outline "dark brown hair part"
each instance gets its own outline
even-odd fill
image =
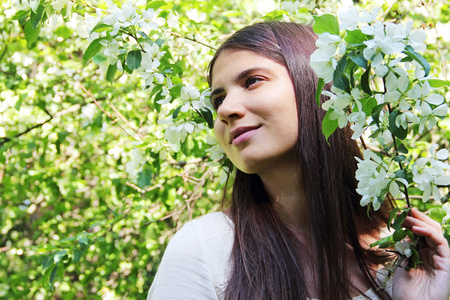
[[[360,207],[360,197],[356,192],[357,183],[355,178],[356,164],[354,157],[362,157],[358,145],[352,140],[349,128],[338,130],[326,141],[320,128],[325,112],[314,102],[318,78],[310,66],[310,56],[316,48],[315,43],[317,37],[311,28],[300,24],[273,21],[251,25],[240,30],[230,37],[217,51],[209,66],[209,83],[211,84],[212,69],[216,60],[225,49],[235,49],[248,50],[284,65],[289,73],[294,87],[297,104],[298,124],[298,138],[295,151],[299,173],[302,177],[307,211],[308,242],[301,242],[287,225],[282,222],[271,198],[258,175],[244,173],[237,170],[230,206],[230,213],[235,226],[235,238],[231,256],[232,270],[226,293],[226,299],[303,299],[317,296],[321,299],[350,299],[351,284],[348,263],[351,255],[356,262],[366,284],[372,287],[381,299],[390,299],[389,295],[379,287],[373,275],[372,266],[387,259],[386,255],[375,250],[364,249],[360,243],[360,236],[367,234],[375,236],[386,222],[386,209],[375,211]],[[305,272],[311,272],[310,265],[314,274],[313,288],[306,279]],[[305,251],[299,251],[305,246],[312,255],[305,256]]]

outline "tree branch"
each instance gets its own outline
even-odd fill
[[[196,40],[194,36],[194,38],[190,38],[170,31],[168,31],[169,34],[174,36],[186,39],[199,44],[209,48],[215,51],[218,49],[209,45],[202,42]]]
[[[109,118],[114,121],[115,123],[117,119],[114,118],[104,110],[102,106],[98,103],[97,99],[93,96],[91,92],[89,91],[80,83],[80,86],[87,95],[92,98],[96,106]],[[127,132],[123,126],[117,122],[117,124],[122,130],[124,132],[130,137],[134,139],[136,138]],[[130,129],[134,130],[133,128]]]

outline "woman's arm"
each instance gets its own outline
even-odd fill
[[[411,230],[416,235],[425,237],[426,243],[419,251],[420,257],[423,263],[419,264],[417,268],[407,271],[402,268],[397,269],[394,277],[393,296],[393,300],[413,299],[428,300],[448,300],[450,296],[450,250],[447,240],[444,238],[440,224],[414,208],[411,210],[411,216],[407,217],[403,224],[407,228]]]

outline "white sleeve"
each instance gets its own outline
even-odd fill
[[[196,226],[195,221],[183,226],[181,230],[176,233],[169,243],[151,287],[148,294],[147,300],[187,300],[218,299],[214,284],[210,263],[208,263],[209,254],[205,244],[204,233]]]

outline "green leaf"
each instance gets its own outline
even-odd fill
[[[148,168],[144,168],[138,175],[137,183],[140,188],[143,189],[147,187],[151,184],[152,178],[152,173],[151,169],[147,167]]]
[[[166,6],[170,6],[164,1],[151,1],[151,2],[147,4],[146,9],[146,10],[151,8],[155,10],[156,10],[162,7],[168,5]]]
[[[394,232],[393,237],[394,242],[397,242],[403,240],[407,235],[407,231],[405,230],[399,230]]]
[[[40,32],[41,26],[42,25],[38,25],[35,29],[33,26],[31,20],[28,20],[25,25],[24,31],[25,33],[25,38],[27,42],[27,45],[29,49],[33,48],[34,44],[38,37]]]
[[[404,48],[406,49],[402,52],[405,54],[409,57],[413,59],[419,63],[424,69],[425,73],[425,77],[428,76],[429,73],[431,68],[430,65],[426,59],[421,55],[415,52],[413,48],[409,45],[408,45]]]
[[[397,155],[399,156],[394,156],[393,160],[396,162],[398,162],[398,163],[403,161],[407,158],[406,157],[405,155]]]
[[[214,128],[214,121],[213,116],[210,110],[208,109],[201,109],[200,111],[204,120],[207,122],[209,128]]]
[[[401,126],[397,126],[395,121],[397,117],[398,116],[402,114],[399,110],[394,110],[389,116],[389,129],[395,137],[400,138],[398,139],[403,140],[407,137],[408,132],[409,131]]]
[[[101,43],[100,43],[103,38],[98,38],[91,42],[87,49],[86,50],[83,56],[82,61],[83,69],[85,66],[89,61],[91,59],[99,52],[102,47]]]
[[[16,103],[15,105],[15,109],[18,111],[19,111],[24,99],[28,96],[27,95],[26,93],[22,93],[24,94],[20,94],[19,99]]]
[[[56,264],[52,271],[51,272],[49,279],[49,282],[51,291],[53,291],[54,287],[54,282],[56,278],[57,273],[59,264]]]
[[[349,93],[350,93],[350,84],[349,80],[346,75],[345,69],[347,64],[347,56],[344,56],[338,61],[336,69],[333,74],[333,85],[338,88]]]
[[[361,86],[364,92],[370,95],[374,94],[373,93],[370,87],[370,77],[371,69],[372,68],[368,67],[361,77]]]
[[[152,98],[157,92],[161,91],[164,85],[162,84],[158,84],[154,86],[152,90],[149,98]]]
[[[21,10],[17,12],[16,12],[14,16],[13,15],[12,20],[17,20],[21,19],[25,17],[29,14],[31,10]]]
[[[388,236],[386,237],[381,239],[371,244],[370,243],[370,248],[377,246],[379,246],[379,248],[388,248],[394,245],[393,239],[392,236]]]
[[[170,74],[174,72],[176,73],[176,75],[181,77],[183,73],[183,69],[179,66],[175,64],[167,64],[169,65],[165,65],[163,69],[162,67],[162,72]]]
[[[400,143],[397,148],[398,152],[400,153],[407,154],[409,152],[405,145],[402,143]]]
[[[392,220],[396,217],[397,213],[401,210],[399,208],[395,207],[391,210],[387,224],[388,231],[389,229],[390,231],[390,227],[392,223]]]
[[[364,57],[362,52],[358,53],[351,52],[348,56],[352,61],[360,67],[364,69],[367,69],[368,67],[368,62]]]
[[[141,31],[136,32],[142,37],[145,39],[149,39],[148,38],[147,34]],[[151,40],[150,41],[151,43]]]
[[[436,88],[445,87],[443,86],[450,87],[450,81],[439,79],[427,79],[427,80],[431,87]]]
[[[99,32],[97,33],[103,32],[107,30],[114,28],[112,27],[114,26],[103,23],[99,23],[91,30],[91,34],[93,32]]]
[[[110,64],[108,67],[106,74],[106,79],[112,84],[114,80],[114,78],[118,68],[117,69],[117,64]]]
[[[159,113],[161,111],[161,107],[162,105],[158,103],[158,101],[163,99],[166,97],[162,95],[163,90],[161,88],[156,94],[153,101],[153,106],[155,110]]]
[[[385,105],[386,104],[380,104],[376,106],[372,109],[371,115],[374,121],[378,126],[379,128],[379,117],[382,110]]]
[[[65,26],[61,26],[57,28],[55,32],[56,35],[65,39],[69,38],[72,34],[72,30]]]
[[[400,231],[402,227],[402,225],[404,221],[408,215],[409,209],[404,209],[402,213],[396,217],[391,227],[395,229],[396,231]]]
[[[88,246],[90,245],[90,241],[88,237],[84,235],[80,236],[77,239],[80,245],[84,245]]]
[[[44,6],[42,5],[40,5],[35,13],[32,11],[30,15],[30,19],[31,25],[32,25],[34,29],[36,29],[40,22],[43,16],[44,10]]]
[[[59,250],[61,251],[57,251],[53,256],[54,263],[57,264],[66,256],[68,251],[66,250]]]
[[[52,265],[53,265],[53,256],[51,255],[47,255],[42,262],[42,267],[43,271],[44,271]]]
[[[409,259],[408,266],[405,267],[405,270],[408,271],[409,271],[410,268],[417,268],[417,265],[422,263],[421,258],[420,260],[420,255],[417,250],[413,247],[409,248],[412,250],[412,255]]]
[[[339,23],[336,17],[330,14],[324,14],[320,16],[314,16],[314,20],[315,20],[313,27],[314,32],[317,34],[328,32],[331,34],[338,35],[338,37],[340,32],[339,29]]]
[[[127,66],[132,70],[138,69],[140,67],[142,58],[142,55],[140,50],[133,50],[129,52],[128,53],[126,61]]]
[[[56,149],[57,149],[57,153],[60,154],[61,152],[61,144],[65,141],[66,137],[70,135],[71,134],[67,131],[61,131],[63,132],[59,132],[57,136],[58,136],[58,138],[55,143]]]
[[[182,105],[180,106],[178,106],[174,111],[172,115],[172,119],[176,119],[177,118],[180,111],[182,107]]]
[[[323,78],[319,78],[318,83],[318,84],[315,97],[316,97],[316,102],[319,107],[320,105],[320,99],[323,89],[325,85],[325,82]]]
[[[377,106],[377,102],[375,98],[373,97],[365,97],[360,100],[360,101],[362,105],[362,109],[366,115],[367,116],[371,115],[372,112],[374,107]]]
[[[83,253],[84,252],[78,249],[75,249],[73,255],[73,261],[75,264],[79,262],[82,256]]]
[[[95,55],[92,59],[92,61],[96,64],[100,64],[108,59],[103,55],[99,53]]]
[[[367,36],[360,31],[362,30],[354,30],[352,31],[347,31],[347,34],[345,38],[344,39],[348,44],[355,45],[362,44],[366,39],[367,41]]]
[[[325,115],[325,116],[322,122],[322,132],[327,140],[332,133],[334,133],[338,127],[338,120],[331,120],[329,116],[332,110],[330,108]]]
[[[184,84],[180,83],[175,85],[170,89],[170,95],[174,98],[178,98],[181,94],[181,90],[183,86],[184,88]]]

